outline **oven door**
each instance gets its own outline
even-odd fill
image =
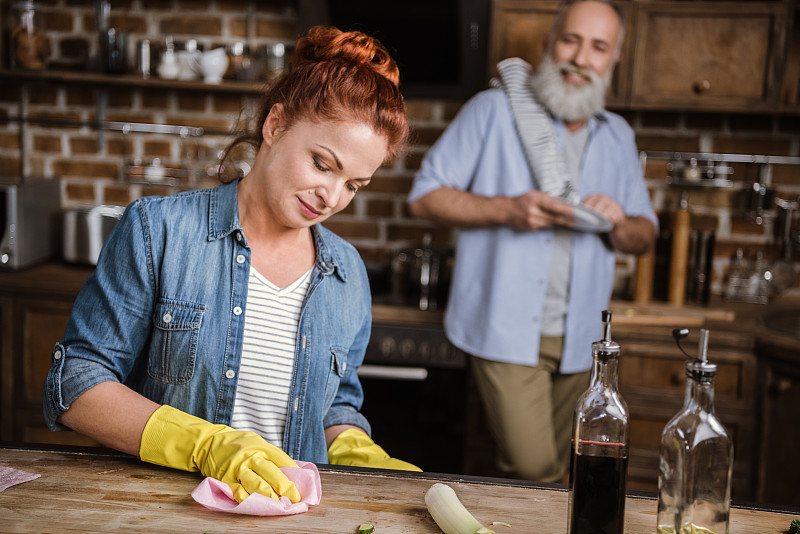
[[[374,441],[392,456],[412,463],[427,471],[445,473],[463,473],[467,373],[466,356],[447,341],[440,327],[373,324],[372,336],[365,358],[365,363],[358,370],[365,396],[362,412],[370,422]]]

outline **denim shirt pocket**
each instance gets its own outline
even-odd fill
[[[164,383],[184,384],[190,381],[193,375],[197,353],[200,329],[205,306],[186,302],[161,298],[155,307],[153,318],[153,330],[148,361],[148,375]]]
[[[328,407],[332,404],[337,393],[340,382],[347,370],[348,365],[347,358],[348,350],[346,347],[332,346],[330,350],[331,354],[331,365],[325,392],[325,406]]]

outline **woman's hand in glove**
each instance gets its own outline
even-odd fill
[[[340,433],[333,441],[328,450],[328,459],[331,464],[379,468],[412,471],[422,471],[419,467],[407,462],[391,457],[364,432],[356,429],[351,428]]]
[[[140,448],[140,458],[147,462],[188,471],[199,471],[204,475],[227,483],[232,489],[235,500],[240,503],[252,493],[259,493],[277,499],[284,495],[294,503],[301,501],[301,497],[295,485],[280,471],[281,467],[297,467],[296,463],[283,451],[253,432],[236,430],[226,425],[213,424],[164,404],[156,410],[145,425]]]

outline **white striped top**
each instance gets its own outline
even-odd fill
[[[272,444],[281,448],[286,422],[298,327],[302,304],[307,292],[311,277],[311,269],[296,281],[284,288],[277,287],[251,267],[244,329],[242,354],[231,424],[236,430],[250,430],[259,434]]]

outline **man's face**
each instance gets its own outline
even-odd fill
[[[601,80],[612,69],[618,58],[618,40],[620,36],[620,22],[618,16],[611,6],[598,2],[586,1],[574,4],[566,11],[560,28],[557,29],[550,47],[552,60],[556,65],[565,63],[575,67],[570,69],[562,69],[561,74],[565,82],[577,86],[582,86],[590,83],[586,70],[594,72]]]

